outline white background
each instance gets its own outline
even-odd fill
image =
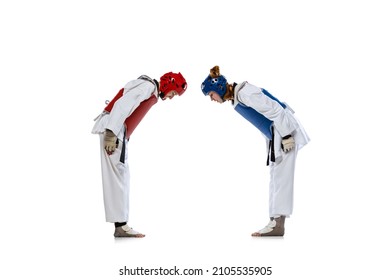
[[[201,268],[209,271],[208,276],[189,277],[177,276],[168,279],[210,279],[213,266],[272,266],[273,273],[268,279],[298,279],[361,278],[388,279],[389,275],[385,260],[389,250],[388,156],[389,124],[388,107],[390,63],[389,8],[385,1],[233,1],[82,1],[39,1],[2,1],[0,5],[0,28],[1,156],[0,231],[1,279],[126,279],[118,273],[122,267],[167,268]],[[312,140],[297,156],[294,214],[286,223],[286,235],[282,238],[254,239],[250,235],[268,222],[268,169],[265,165],[265,145],[261,134],[226,104],[213,103],[200,92],[200,85],[213,65],[218,65],[230,82],[248,81],[267,90],[293,107]],[[130,225],[147,235],[144,239],[114,240],[112,225],[105,222],[102,196],[98,136],[90,134],[94,118],[125,83],[145,73],[157,79],[167,71],[180,72],[187,78],[188,89],[182,97],[156,104],[133,134],[130,144],[131,194]],[[222,279],[260,279],[253,276],[227,276]],[[131,279],[159,279],[159,277],[134,277]]]

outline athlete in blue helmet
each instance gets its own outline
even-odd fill
[[[268,152],[267,164],[270,168],[269,201],[269,212],[270,220],[268,224],[262,229],[253,233],[252,236],[258,237],[263,236],[283,236],[285,219],[291,215],[293,210],[293,196],[295,163],[298,150],[309,142],[309,138],[301,125],[295,116],[293,110],[284,103],[280,101],[264,89],[255,86],[247,82],[229,84],[224,76],[220,74],[219,66],[216,66],[211,69],[209,74],[204,81],[201,86],[202,91],[206,96],[210,96],[211,100],[220,103],[227,101],[231,101],[235,110],[246,119],[259,129],[264,136],[267,142]]]

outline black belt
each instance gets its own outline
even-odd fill
[[[270,162],[275,162],[275,158],[274,141],[274,128],[272,125],[271,130],[272,138],[269,143],[269,150],[267,160],[267,167],[269,164],[270,160],[272,161]]]
[[[122,144],[122,148],[120,158],[120,162],[124,164],[125,162],[125,149],[126,143],[125,145],[126,137],[126,128],[125,126],[123,140]]]

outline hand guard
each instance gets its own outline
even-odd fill
[[[106,130],[104,133],[104,147],[108,154],[112,154],[115,150],[117,147],[117,138],[115,134],[110,130],[106,129]]]
[[[294,138],[290,135],[289,136],[283,137],[282,142],[282,147],[283,151],[287,153],[288,152],[292,150],[295,146],[295,142]]]

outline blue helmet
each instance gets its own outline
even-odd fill
[[[202,92],[206,95],[207,95],[212,91],[216,92],[222,99],[226,93],[227,89],[226,84],[227,86],[227,81],[225,77],[221,75],[215,78],[212,78],[209,74],[208,76],[204,81],[201,86]]]

